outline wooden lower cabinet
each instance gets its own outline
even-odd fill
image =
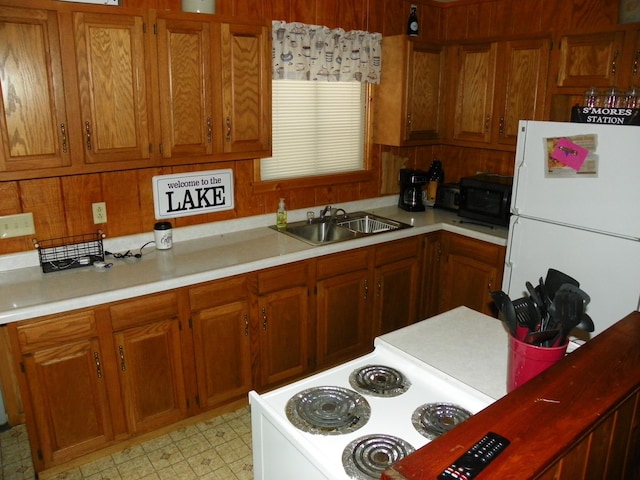
[[[375,254],[374,286],[375,290],[374,301],[374,316],[375,322],[374,337],[402,328],[418,320],[419,305],[420,241],[419,237],[413,237],[408,239],[395,241],[376,247]]]
[[[309,261],[291,264],[258,272],[258,297],[259,377],[258,381],[261,388],[271,386],[289,381],[306,373],[310,368],[309,337],[309,325],[312,320],[309,316]]]
[[[197,403],[201,409],[213,408],[246,395],[252,389],[251,355],[251,307],[248,297],[248,284],[250,280],[248,276],[238,276],[229,279],[225,279],[190,288],[189,292],[193,335],[193,347],[195,359],[197,383]]]
[[[316,273],[317,277],[316,290],[317,354],[317,366],[321,368],[327,367],[372,350],[373,326],[371,320],[371,285],[370,260],[372,249],[364,248],[324,257],[317,260]]]
[[[66,462],[76,457],[108,445],[114,438],[113,424],[107,390],[111,384],[104,365],[104,350],[98,338],[97,322],[93,310],[87,310],[64,315],[47,317],[39,321],[9,325],[13,350],[21,353],[15,360],[20,366],[19,382],[24,404],[34,465],[36,471]]]
[[[441,272],[442,280],[439,293],[439,311],[444,312],[462,305],[488,315],[497,316],[497,311],[489,292],[501,289],[505,252],[505,247],[485,242],[449,232],[442,232],[442,247]]]

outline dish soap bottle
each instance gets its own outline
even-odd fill
[[[287,223],[287,213],[285,203],[285,198],[280,198],[280,199],[277,211],[276,220],[276,227],[278,230],[282,230],[286,229]]]
[[[407,25],[407,36],[418,36],[419,32],[419,26],[417,14],[417,9],[416,5],[411,5]]]

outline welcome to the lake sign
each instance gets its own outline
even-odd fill
[[[154,176],[153,180],[154,207],[156,220],[229,210],[234,208],[233,173],[231,169],[200,172],[188,172],[179,174]]]

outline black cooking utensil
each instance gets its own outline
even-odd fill
[[[527,297],[523,297],[512,301],[515,311],[518,324],[522,327],[526,328],[530,331],[536,330],[540,322],[539,312],[531,299]]]
[[[579,329],[586,332],[592,332],[596,329],[595,328],[593,321],[589,315],[585,313],[583,313],[583,314],[580,321],[576,326],[575,328]]]
[[[518,321],[513,303],[507,294],[502,291],[495,291],[490,293],[492,298],[500,312],[509,332],[514,336],[516,336],[516,330]]]
[[[523,341],[529,344],[542,346],[543,343],[549,340],[554,339],[561,334],[561,329],[553,329],[551,330],[547,330],[530,332],[524,337]]]
[[[548,296],[551,301],[553,301],[556,293],[562,285],[567,284],[571,284],[579,287],[580,285],[578,281],[566,274],[558,270],[549,267],[544,283],[545,288]]]

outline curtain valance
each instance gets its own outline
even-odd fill
[[[355,30],[346,32],[342,29],[331,29],[327,27],[297,23],[288,23],[281,21],[273,21],[273,52],[273,80],[284,79],[321,81],[354,81],[378,84],[380,80],[381,52],[382,34]]]

